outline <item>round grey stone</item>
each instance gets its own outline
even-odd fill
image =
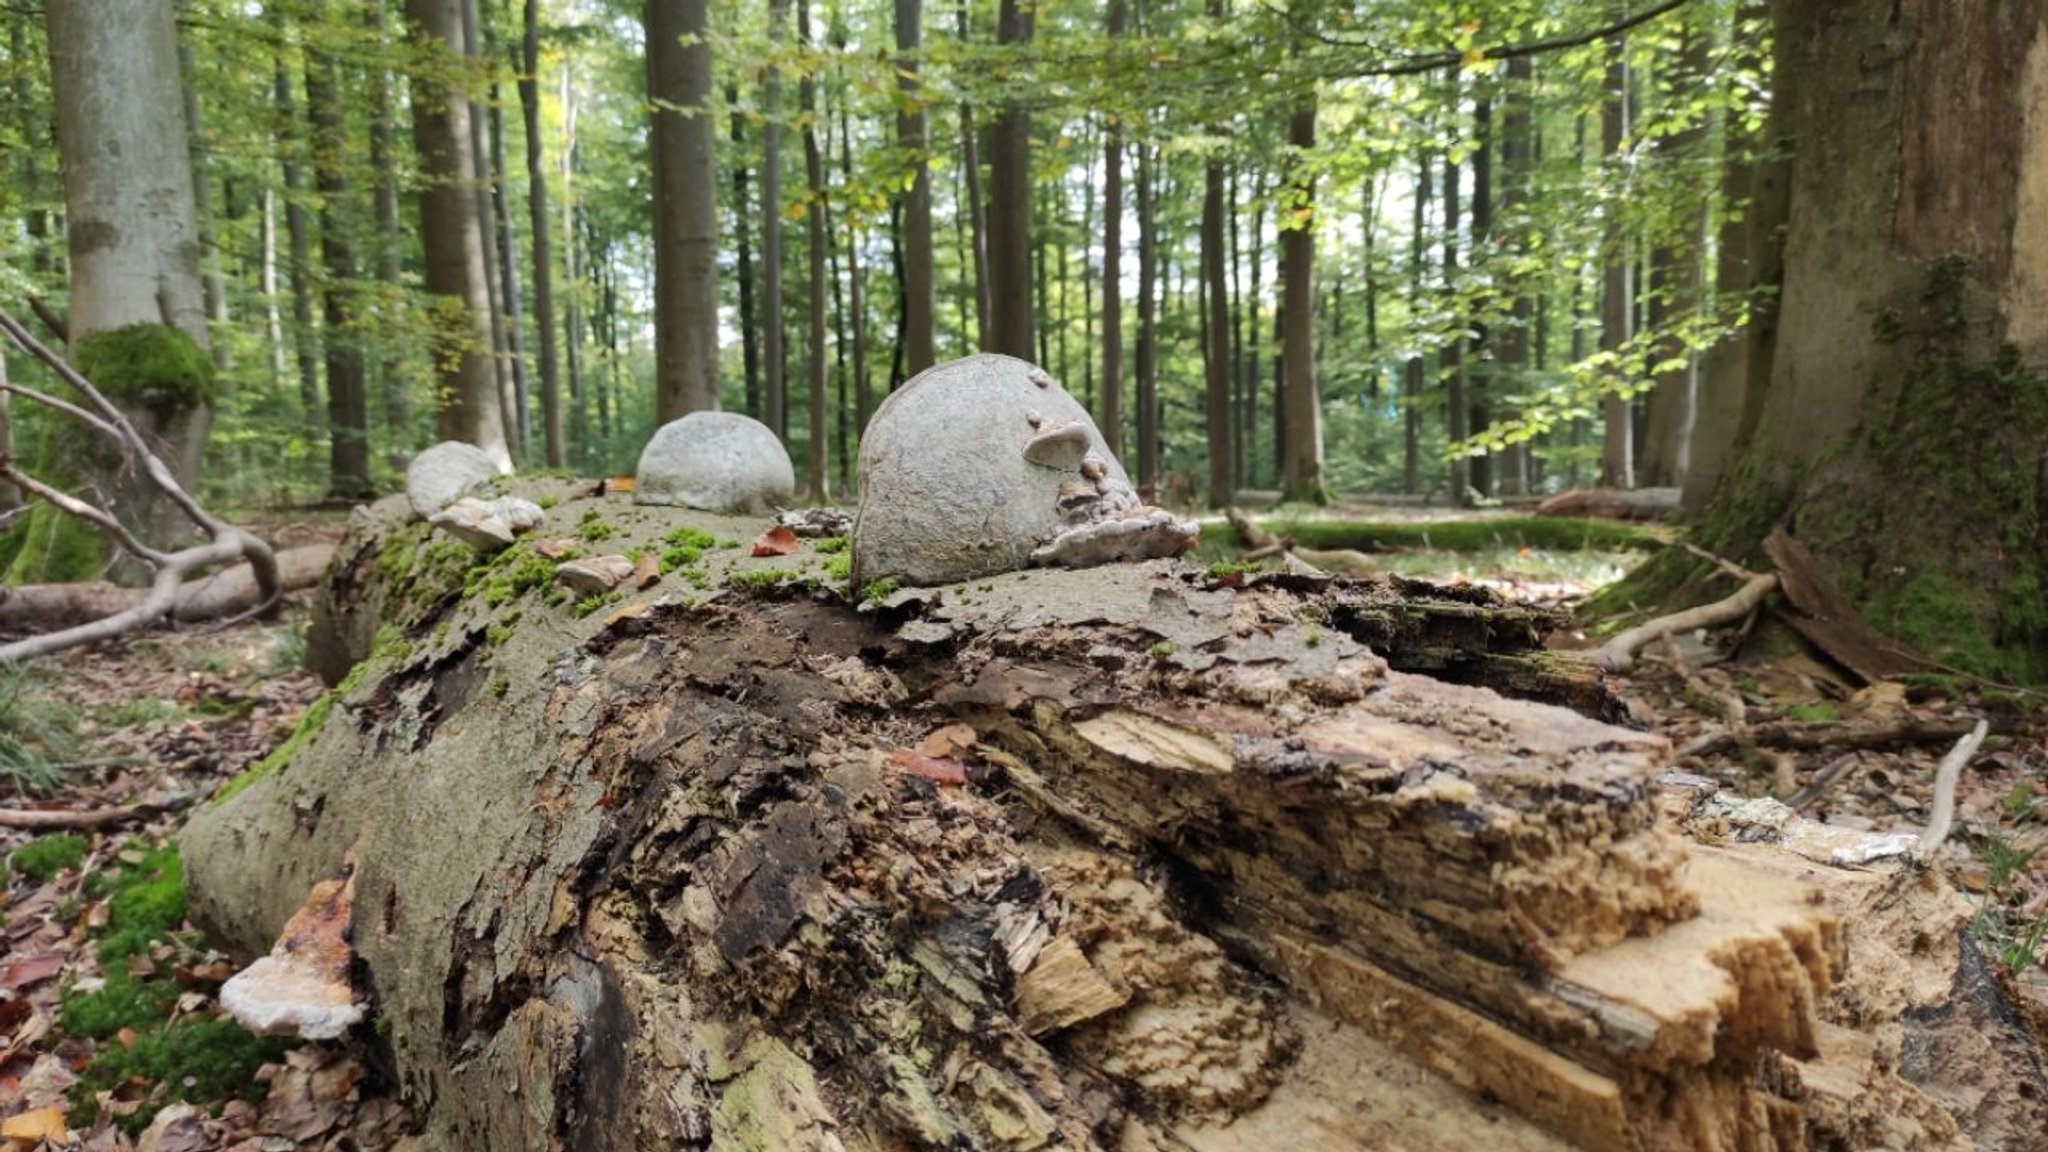
[[[407,494],[414,512],[423,518],[432,516],[466,493],[480,487],[499,474],[500,470],[492,456],[475,446],[459,441],[443,441],[432,446],[417,455],[407,468]]]
[[[1107,484],[1129,489],[1128,478],[1084,408],[1041,368],[1007,355],[984,354],[938,365],[919,374],[884,400],[863,434],[858,461],[860,502],[851,542],[854,586],[892,578],[913,586],[954,582],[1025,568],[1034,553],[1071,525],[1062,507],[1062,488],[1082,480],[1081,464],[1100,469]]]
[[[635,500],[645,504],[672,505],[722,513],[763,513],[791,502],[795,488],[794,471],[787,451],[772,431],[758,421],[736,413],[704,411],[690,413],[658,429],[643,451],[636,475]]]

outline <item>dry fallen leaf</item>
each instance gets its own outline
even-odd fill
[[[64,956],[53,954],[45,954],[15,958],[0,968],[0,991],[18,991],[42,982],[59,973],[64,965]]]
[[[50,1106],[22,1113],[0,1122],[0,1138],[24,1141],[33,1144],[46,1141],[52,1145],[68,1143],[71,1137],[65,1126],[65,1110],[58,1106]]]
[[[931,757],[957,757],[974,747],[977,741],[977,734],[971,726],[964,724],[952,724],[935,729],[916,745],[918,752]]]
[[[943,786],[959,786],[967,783],[966,766],[956,760],[930,756],[912,749],[899,749],[892,754],[891,761],[899,768],[934,781]]]
[[[755,557],[779,556],[793,554],[801,548],[800,541],[790,529],[784,526],[778,525],[759,535],[753,542],[751,555]]]

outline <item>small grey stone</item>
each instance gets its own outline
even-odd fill
[[[464,494],[483,485],[501,473],[494,459],[481,449],[461,441],[443,441],[428,448],[414,458],[407,470],[407,494],[415,513],[422,517],[430,517]]]
[[[514,532],[511,526],[487,504],[470,497],[462,497],[429,517],[429,523],[477,549],[487,552],[498,552],[514,544]]]
[[[502,520],[515,534],[527,532],[539,526],[545,519],[545,512],[539,505],[530,500],[516,496],[505,496],[488,501],[485,505],[493,515]]]
[[[675,505],[722,513],[761,513],[790,502],[795,490],[794,470],[785,447],[765,425],[738,413],[693,412],[658,429],[643,451],[636,476],[635,500],[643,504]]]
[[[580,596],[598,595],[611,591],[634,572],[634,563],[621,555],[607,555],[564,563],[556,568],[555,581]]]

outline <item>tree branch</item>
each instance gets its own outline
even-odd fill
[[[1413,75],[1463,65],[1468,59],[1499,60],[1526,57],[1586,45],[1630,30],[1659,18],[1687,4],[1692,0],[1666,0],[1639,13],[1622,17],[1600,27],[1554,38],[1461,51],[1454,49],[1399,58],[1359,68],[1347,68],[1332,74],[1353,77]],[[1327,46],[1345,48],[1373,48],[1373,43],[1335,37],[1305,25],[1289,10],[1280,14],[1301,35]]]

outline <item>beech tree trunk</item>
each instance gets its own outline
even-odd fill
[[[1037,323],[1032,288],[1032,207],[1034,196],[1030,145],[1031,117],[1028,107],[1020,100],[999,105],[989,130],[990,182],[987,235],[987,274],[991,310],[989,350],[1029,361],[1035,360]],[[1019,49],[1029,44],[1033,34],[1033,10],[1026,0],[1000,0],[997,43]]]
[[[562,408],[562,386],[553,295],[552,232],[538,93],[539,51],[538,0],[523,0],[522,32],[517,89],[521,108],[528,179],[528,201],[534,286],[533,290],[539,358],[544,463],[549,469],[562,469],[568,464]]]
[[[911,169],[911,185],[902,195],[903,281],[903,325],[907,376],[912,376],[935,364],[935,287],[928,128],[917,74],[922,43],[923,0],[895,0],[894,19],[899,95],[896,136]]]
[[[472,107],[459,86],[415,82],[412,94],[415,145],[424,177],[419,194],[426,291],[433,300],[436,348],[434,358],[442,384],[436,423],[440,437],[472,443],[492,456],[504,470],[511,466],[504,414],[492,360],[491,302],[486,281],[484,231],[470,122]],[[424,47],[438,54],[464,54],[465,38],[461,0],[405,0],[408,17]]]
[[[1160,430],[1158,414],[1158,321],[1159,257],[1157,231],[1154,147],[1141,138],[1136,147],[1134,192],[1138,234],[1137,332],[1133,358],[1136,414],[1136,469],[1133,476],[1141,493],[1156,500],[1160,481]],[[1144,18],[1141,6],[1141,34]]]
[[[772,66],[764,69],[761,101],[764,114],[760,217],[762,237],[763,288],[761,314],[764,373],[764,423],[788,444],[788,397],[783,280],[784,269],[781,179],[781,147],[782,133],[779,70]],[[771,42],[778,45],[786,36],[789,17],[789,0],[769,0]]]
[[[1992,8],[1917,0],[1900,5],[1782,0],[1773,6],[1779,83],[1774,111],[1791,141],[1789,224],[1783,235],[1783,286],[1765,375],[1751,374],[1743,424],[1753,429],[1708,511],[1704,540],[1727,555],[1748,556],[1778,523],[1811,550],[1871,624],[1940,664],[2030,683],[2048,675],[2048,478],[2040,455],[2048,431],[2048,152],[2034,111],[2048,95],[2048,2]]]
[[[1234,501],[1231,336],[1225,250],[1225,176],[1222,161],[1213,159],[1204,166],[1205,190],[1201,228],[1201,265],[1206,294],[1204,302],[1205,323],[1207,446],[1209,455],[1208,502],[1211,508],[1225,508]],[[1212,15],[1221,16],[1214,3],[1210,4]]]
[[[345,107],[340,70],[333,55],[308,48],[305,61],[308,116],[310,124],[315,188],[321,199],[321,249],[325,275],[321,290],[323,306],[323,347],[327,381],[327,421],[330,440],[328,493],[347,499],[362,499],[374,494],[370,468],[368,385],[358,310],[355,204],[344,162],[352,147],[343,114]]]
[[[648,40],[648,90],[653,111],[651,136],[654,164],[656,420],[665,424],[693,411],[718,409],[717,175],[714,154],[715,122],[710,104],[712,72],[707,0],[647,0],[644,16]]]
[[[1283,291],[1281,310],[1283,333],[1281,403],[1276,412],[1276,425],[1285,427],[1285,451],[1281,459],[1281,487],[1284,498],[1321,504],[1326,499],[1322,478],[1323,448],[1320,398],[1314,362],[1314,179],[1306,170],[1290,181],[1292,222],[1281,232]],[[1315,145],[1316,107],[1312,96],[1297,106],[1289,120],[1288,140],[1291,147],[1305,151]]]
[[[1122,257],[1123,237],[1123,136],[1121,123],[1111,115],[1105,124],[1103,204],[1103,261],[1101,319],[1101,388],[1097,422],[1106,443],[1121,463],[1125,458],[1123,395]],[[1107,22],[1108,36],[1118,38],[1126,31],[1127,0],[1110,0]]]
[[[1609,225],[1602,283],[1600,349],[1619,353],[1634,337],[1634,269],[1632,240],[1618,222]],[[1603,487],[1626,488],[1635,486],[1632,404],[1628,396],[1609,390],[1601,399],[1602,435],[1600,482]],[[1603,164],[1618,170],[1622,162],[1621,149],[1630,127],[1630,81],[1623,37],[1614,37],[1608,45],[1609,58],[1601,116]],[[1608,178],[1622,181],[1617,171]]]
[[[393,1075],[424,1116],[429,1146],[451,1149],[1315,1148],[1784,1150],[1884,1142],[1924,1152],[2042,1130],[2043,1097],[2022,1025],[1956,1012],[1987,1001],[1949,975],[1969,963],[1968,904],[1927,872],[1834,869],[1775,844],[1690,845],[1670,821],[1711,803],[1688,784],[1653,785],[1672,753],[1664,739],[1390,667],[1436,647],[1479,661],[1545,661],[1501,604],[1408,598],[1383,588],[1280,578],[1223,587],[1174,562],[1012,574],[956,588],[902,592],[863,612],[802,580],[743,595],[724,576],[785,565],[716,549],[702,564],[715,596],[683,599],[681,573],[598,614],[490,591],[528,544],[491,562],[424,548],[429,534],[395,498],[358,522],[331,572],[313,650],[369,663],[331,698],[288,761],[195,815],[183,840],[194,917],[226,946],[260,953],[314,884],[353,862],[353,944]],[[595,511],[633,548],[681,525],[746,540],[761,522],[659,511],[558,483],[530,488],[570,524]],[[1899,1043],[1942,1051],[1973,1036],[1975,1093],[1948,1067],[1893,1059]]]
[[[806,351],[808,410],[808,479],[805,497],[813,504],[825,504],[829,498],[829,478],[827,414],[827,253],[830,244],[823,159],[819,142],[816,80],[808,69],[799,80],[799,99],[807,192],[806,231],[808,347]],[[813,42],[808,0],[797,0],[798,45],[808,52]]]

